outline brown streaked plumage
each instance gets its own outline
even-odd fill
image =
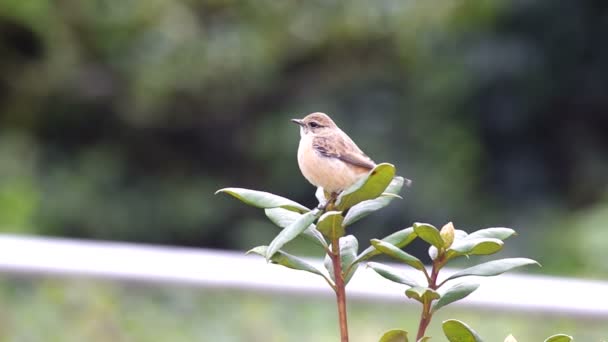
[[[376,166],[375,162],[370,158],[354,143],[352,139],[337,126],[330,117],[323,113],[316,112],[308,115],[303,119],[293,119],[292,121],[300,125],[301,138],[298,150],[298,164],[303,175],[310,183],[330,193],[337,193],[347,188]]]

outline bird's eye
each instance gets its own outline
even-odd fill
[[[312,128],[317,128],[321,126],[316,122],[312,121],[314,122],[310,122],[309,125]]]

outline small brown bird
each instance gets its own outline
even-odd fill
[[[298,150],[298,164],[303,175],[314,186],[321,187],[330,194],[335,195],[350,186],[376,166],[375,162],[364,153],[360,149],[347,134],[340,129],[329,116],[323,113],[318,112],[307,115],[304,119],[291,119],[300,126],[300,133],[301,137]]]

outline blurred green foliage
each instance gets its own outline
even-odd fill
[[[587,248],[606,225],[586,218],[608,202],[608,43],[607,3],[603,1],[537,1],[475,0],[434,2],[422,1],[244,1],[214,0],[86,1],[4,0],[0,5],[0,227],[4,231],[201,246],[245,248],[268,243],[270,224],[232,200],[212,196],[214,190],[228,185],[262,189],[314,206],[314,189],[301,177],[294,158],[299,134],[288,119],[316,111],[328,112],[376,162],[393,162],[401,174],[415,181],[405,200],[391,206],[386,217],[371,217],[354,227],[361,241],[388,234],[415,221],[442,222],[452,220],[462,227],[501,225],[515,227],[521,236],[516,253],[538,259],[549,273],[581,272],[598,277],[607,275],[605,267],[576,267],[598,261],[596,249]],[[546,232],[554,233],[552,239],[540,238]]]
[[[90,341],[219,341],[223,342],[252,341],[295,341],[337,341],[338,335],[334,302],[328,298],[315,298],[259,293],[249,293],[225,290],[167,286],[163,287],[81,280],[26,279],[21,278],[0,280],[0,301],[6,309],[0,316],[0,341],[46,341],[53,342]],[[530,312],[520,315],[492,312],[490,321],[487,312],[477,310],[471,311],[460,308],[451,308],[437,314],[437,320],[430,325],[428,335],[443,341],[440,321],[455,317],[465,320],[489,341],[502,341],[509,332],[523,340],[540,341],[555,331],[563,331],[573,335],[577,341],[599,341],[606,337],[605,321],[599,320],[579,320]],[[350,328],[353,342],[375,341],[388,329],[418,321],[419,312],[414,305],[376,303],[353,301],[350,305]],[[293,314],[294,308],[299,312],[296,318]]]

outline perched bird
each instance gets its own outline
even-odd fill
[[[327,114],[317,112],[308,115],[302,119],[292,119],[292,121],[299,125],[301,137],[297,154],[299,167],[305,178],[312,184],[323,189],[334,196],[350,186],[376,166],[376,163],[361,150],[346,133],[341,130]]]

